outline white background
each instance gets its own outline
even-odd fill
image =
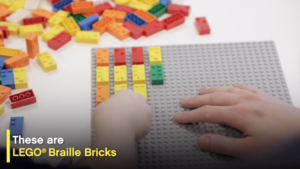
[[[36,59],[32,59],[29,66],[26,67],[29,87],[35,92],[38,103],[12,110],[7,101],[3,103],[5,107],[5,112],[0,118],[0,143],[1,147],[5,147],[5,132],[9,126],[10,116],[24,116],[25,120],[23,135],[27,137],[63,137],[65,141],[64,145],[57,145],[53,146],[45,144],[27,147],[54,147],[58,149],[64,149],[68,147],[74,147],[81,150],[90,146],[91,138],[91,129],[90,125],[91,113],[91,47],[98,47],[130,46],[153,45],[189,44],[202,43],[238,42],[274,40],[275,42],[290,94],[294,105],[300,108],[300,33],[300,0],[182,0],[177,2],[179,3],[191,5],[191,13],[184,24],[174,29],[167,31],[163,31],[148,38],[143,37],[138,40],[130,38],[120,41],[108,33],[101,36],[99,45],[81,44],[77,43],[73,40],[62,48],[57,51],[48,48],[46,43],[40,39],[40,52],[49,51],[58,64],[58,70],[46,74],[38,64]],[[211,28],[211,35],[205,36],[199,36],[195,27],[195,17],[206,16]],[[26,47],[25,40],[14,36],[10,36],[9,40],[5,40],[6,47],[17,48],[26,51]],[[45,156],[34,160],[41,162],[48,162],[52,164],[58,164],[61,158],[48,158]],[[51,8],[49,1],[42,0],[40,6],[50,10]],[[14,90],[13,93],[17,93],[24,90]]]

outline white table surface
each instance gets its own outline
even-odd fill
[[[27,137],[42,137],[46,139],[49,137],[63,137],[66,142],[62,145],[29,145],[21,147],[36,147],[43,148],[51,147],[59,149],[64,149],[68,147],[74,147],[80,150],[90,146],[91,140],[91,129],[90,125],[91,115],[91,47],[105,47],[128,46],[185,44],[191,44],[229,42],[241,42],[273,40],[275,43],[291,97],[294,105],[300,108],[300,25],[300,0],[242,0],[179,0],[179,3],[191,5],[191,12],[184,25],[168,31],[163,31],[148,38],[143,37],[137,40],[130,38],[120,41],[108,33],[102,34],[99,45],[82,44],[76,43],[74,39],[62,48],[57,51],[48,48],[46,43],[40,39],[40,52],[49,51],[58,64],[58,70],[46,74],[38,64],[36,59],[32,59],[29,66],[26,67],[29,87],[35,92],[37,99],[37,103],[32,105],[12,110],[9,106],[8,102],[2,103],[5,107],[5,112],[0,118],[0,146],[5,147],[5,135],[6,130],[9,126],[10,117],[15,116],[24,116],[25,120],[23,135]],[[211,35],[205,36],[199,36],[195,27],[195,17],[206,16],[211,28]],[[14,36],[10,36],[9,40],[5,40],[6,47],[17,48],[26,51],[26,47],[25,40]],[[54,165],[59,163],[62,158],[52,158],[50,159],[46,156],[34,159],[39,162],[47,162]],[[51,10],[50,2],[42,0],[40,6]],[[20,92],[24,90],[13,90],[13,94]]]

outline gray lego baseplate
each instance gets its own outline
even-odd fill
[[[215,133],[232,137],[242,137],[241,133],[234,129],[223,125],[203,123],[185,124],[178,124],[173,119],[173,114],[187,110],[181,106],[179,102],[182,97],[195,96],[198,94],[201,87],[232,87],[235,82],[240,82],[257,88],[272,96],[276,97],[291,104],[291,101],[279,60],[274,42],[270,41],[264,41],[262,42],[227,43],[184,45],[175,45],[161,46],[164,77],[164,85],[154,86],[151,83],[151,78],[149,60],[148,47],[144,47],[145,70],[147,87],[148,101],[153,110],[152,125],[151,130],[145,138],[138,142],[138,146],[139,168],[214,168],[224,166],[225,164],[234,163],[236,159],[229,157],[203,151],[197,146],[196,141],[201,134],[208,133]],[[92,49],[92,114],[96,106],[96,49]],[[125,47],[126,51],[127,61],[128,88],[133,89],[131,51],[131,47]],[[114,75],[113,48],[109,48],[110,88],[110,95],[114,95]]]

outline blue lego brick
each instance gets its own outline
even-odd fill
[[[92,30],[92,25],[96,22],[97,22],[99,18],[97,15],[93,15],[89,17],[82,20],[83,21],[78,22],[79,27],[80,25],[81,30],[83,30],[87,31]]]
[[[8,58],[0,56],[0,70],[4,69],[4,64],[5,66],[4,61],[5,60],[9,59]]]
[[[160,3],[165,5],[169,5],[171,2],[171,0],[160,0]]]
[[[128,21],[129,21],[140,27],[147,24],[147,22],[133,13],[128,14],[125,18],[125,22]]]
[[[9,125],[10,133],[10,140],[13,140],[13,137],[11,136],[19,136],[24,137],[22,136],[23,130],[24,117],[11,117],[10,122],[10,127]]]
[[[10,87],[11,89],[15,89],[15,84],[14,80],[13,69],[5,69],[1,70],[1,84],[4,86]]]
[[[63,7],[64,7],[71,4],[73,1],[74,0],[63,0],[61,1],[60,1],[56,3],[52,6],[52,10],[55,12],[56,12],[63,9]]]

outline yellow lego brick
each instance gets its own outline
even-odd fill
[[[57,25],[56,25],[53,27],[48,31],[42,35],[42,39],[45,43],[46,42],[54,37],[60,33],[65,30],[65,28],[61,26]]]
[[[19,30],[20,34],[21,39],[22,38],[27,38],[25,37],[31,33],[35,33],[39,35],[42,35],[43,33],[43,25],[41,24],[32,24],[34,25],[30,25],[20,26]]]
[[[129,4],[132,0],[114,0],[115,3],[121,5],[125,5]]]
[[[137,94],[143,95],[147,100],[147,89],[146,84],[134,84],[134,92],[139,93]]]
[[[9,31],[9,34],[12,35],[16,35],[16,37],[19,33],[19,30],[20,24],[17,24],[9,22],[0,21],[0,26],[7,26]]]
[[[14,0],[0,0],[0,4],[2,4],[6,6],[6,7],[10,7],[14,2]]]
[[[57,65],[55,61],[52,57],[49,52],[43,52],[45,53],[40,53],[37,55],[38,59],[38,61],[46,72],[49,72],[57,69]]]
[[[10,11],[12,12],[16,12],[18,10],[23,8],[27,0],[14,0],[14,1],[9,8]]]
[[[73,36],[75,36],[78,31],[80,31],[80,28],[76,22],[73,17],[69,17],[65,18],[62,22],[62,24],[69,33]]]
[[[114,87],[114,89],[115,93],[116,93],[121,90],[126,89],[127,89],[127,84],[116,84]]]
[[[15,84],[15,89],[19,89],[28,88],[28,84],[26,70],[25,68],[17,68],[13,69],[14,80]]]
[[[8,58],[16,56],[22,53],[23,51],[18,49],[14,49],[2,47],[0,47],[0,56],[6,57]]]
[[[144,65],[134,65],[133,64],[132,69],[133,83],[136,84],[144,84],[145,82],[145,69]]]
[[[147,11],[153,6],[150,5],[137,0],[135,0],[131,1],[128,5],[128,6],[139,10],[143,10]]]
[[[4,106],[2,105],[0,105],[0,117],[4,112]]]
[[[152,7],[160,2],[157,0],[140,0],[138,1],[144,2],[144,3],[152,6]]]
[[[62,21],[66,18],[67,18],[67,17],[69,13],[65,11],[61,10],[60,10],[48,20],[48,24],[51,28],[52,27],[56,25],[61,25]]]
[[[161,48],[159,47],[149,47],[149,57],[150,65],[162,64],[162,59]]]
[[[109,67],[107,66],[98,66],[96,69],[96,77],[97,85],[109,85]]]
[[[120,66],[114,66],[114,78],[115,84],[127,84],[127,67],[124,65]]]
[[[79,31],[76,33],[75,40],[75,41],[81,43],[85,43],[98,44],[100,35],[100,32],[86,31]]]

